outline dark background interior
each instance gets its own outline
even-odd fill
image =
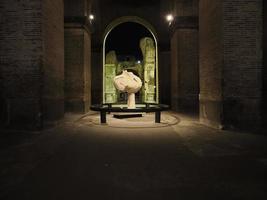
[[[115,27],[109,34],[106,41],[106,53],[107,53],[112,50],[114,50],[115,51],[117,56],[120,55],[133,55],[138,60],[142,60],[142,54],[141,50],[139,46],[140,39],[144,37],[149,37],[153,38],[152,34],[150,33],[148,29],[141,25],[137,23],[131,22],[125,22]]]

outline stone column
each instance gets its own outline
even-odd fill
[[[228,128],[251,129],[259,128],[261,120],[260,109],[262,97],[262,50],[261,46],[262,42],[262,0],[222,0],[218,1],[208,0],[201,0],[200,3],[200,95],[200,120],[204,123],[219,128]]]
[[[263,92],[262,109],[262,113],[263,119],[262,123],[264,128],[267,128],[267,92],[267,1],[263,1],[263,23],[264,27],[263,32],[263,87],[262,91],[264,91],[266,92]]]
[[[43,84],[41,88],[42,90],[42,113],[44,126],[49,126],[58,120],[64,117],[64,6],[62,0],[42,0],[43,17],[42,21],[43,53],[42,77]]]
[[[193,0],[188,1],[175,1],[175,10],[174,15],[176,15],[171,25],[171,60],[172,64],[171,69],[171,92],[172,100],[171,98],[172,109],[176,111],[183,112],[198,112],[198,108],[199,82],[199,69],[198,32],[198,11],[197,13],[198,6],[197,1]]]
[[[84,0],[77,1],[66,1],[65,4],[65,108],[66,112],[73,112],[84,113],[88,111],[91,103],[91,30],[91,23],[89,20],[88,1]]]

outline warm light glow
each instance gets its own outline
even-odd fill
[[[166,16],[166,20],[169,22],[173,21],[174,18],[173,15],[169,14]]]
[[[93,20],[94,19],[94,15],[90,14],[89,17],[90,20]]]

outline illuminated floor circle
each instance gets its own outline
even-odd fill
[[[109,114],[107,114],[107,123],[105,124],[101,124],[100,122],[100,118],[99,114],[96,114],[86,115],[79,121],[83,124],[92,126],[93,125],[103,126],[107,126],[119,128],[149,128],[164,127],[174,125],[178,123],[179,121],[180,120],[176,117],[168,113],[162,113],[161,116],[161,123],[155,123],[155,114],[153,113],[142,113],[143,117],[132,118],[118,119],[113,117],[113,113]]]

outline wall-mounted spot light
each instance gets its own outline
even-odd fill
[[[173,15],[172,14],[168,14],[167,16],[166,14],[166,21],[169,22],[169,26],[171,24],[174,19]]]
[[[138,59],[137,64],[140,64],[142,62],[139,60]]]
[[[89,17],[90,20],[94,20],[94,15],[90,14]]]

